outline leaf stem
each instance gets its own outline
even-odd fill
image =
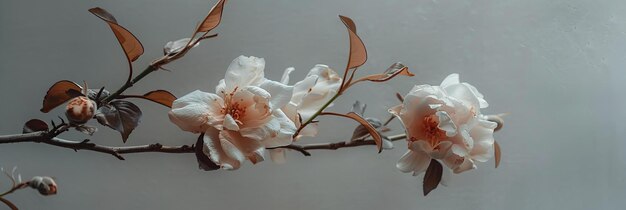
[[[300,126],[296,132],[295,131],[294,137],[296,137],[302,129],[312,122],[313,122],[314,119],[322,113],[324,109],[325,109],[336,99],[341,95],[341,92],[337,92],[333,98],[332,98],[326,103],[313,115],[304,123]]]
[[[115,99],[120,95],[126,90],[131,87],[142,79],[149,74],[159,69],[156,65],[152,64],[147,67],[141,73],[131,80],[128,81],[121,87],[116,91],[110,95],[106,97],[103,101],[105,103],[109,102],[114,99]]]

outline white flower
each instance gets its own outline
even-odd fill
[[[491,158],[494,144],[493,133],[496,123],[488,121],[480,112],[480,108],[486,108],[488,104],[474,86],[467,83],[460,83],[458,74],[450,74],[439,86],[421,85],[416,86],[405,96],[403,104],[393,107],[389,111],[401,120],[406,130],[409,150],[397,163],[397,168],[404,172],[411,172],[418,174],[425,171],[432,158],[442,160],[453,172],[458,173],[476,168],[474,161],[484,162]]]
[[[283,112],[280,108],[288,104],[291,99],[293,87],[264,78],[264,72],[265,60],[260,58],[240,56],[234,60],[228,68],[225,78],[220,81],[216,88],[216,94],[203,92],[198,90],[188,94],[174,101],[169,116],[170,120],[183,130],[197,133],[204,132],[204,153],[215,163],[226,169],[237,169],[246,158],[254,163],[264,160],[263,154],[266,147],[277,147],[291,144],[296,128],[294,124]]]
[[[329,101],[336,95],[341,85],[342,79],[337,73],[326,65],[321,64],[317,64],[310,71],[305,78],[294,85],[293,95],[290,102],[282,108],[285,113],[295,124],[299,128],[302,124],[306,122]],[[297,139],[303,136],[315,136],[318,132],[317,123],[310,123],[298,133]],[[270,152],[272,159],[276,162],[284,162],[284,158],[285,154],[284,149],[275,149]],[[281,80],[281,83],[288,84],[289,80],[289,74],[294,71],[294,68],[288,68],[285,71]]]

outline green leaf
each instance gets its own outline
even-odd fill
[[[123,142],[126,142],[130,134],[139,124],[142,113],[139,107],[132,103],[127,101],[121,100],[116,100],[102,106],[98,109],[98,113],[95,116],[98,122],[111,128],[119,132],[122,136]]]

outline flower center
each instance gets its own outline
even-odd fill
[[[423,119],[423,128],[426,139],[430,144],[433,147],[437,147],[440,141],[440,140],[445,139],[446,135],[446,132],[438,128],[439,123],[436,115],[429,115]]]
[[[234,99],[234,96],[238,88],[237,86],[232,92],[228,94],[224,94],[225,103],[225,107],[221,110],[224,115],[228,114],[232,116],[238,124],[242,124],[243,123],[239,120],[245,115],[246,111],[245,107],[244,107],[240,104],[244,101],[243,99],[239,99],[238,101]]]

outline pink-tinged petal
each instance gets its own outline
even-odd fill
[[[472,159],[481,162],[485,162],[489,160],[493,155],[493,145],[495,141],[493,135],[494,130],[497,125],[496,123],[489,121],[480,119],[478,124],[472,128],[473,129],[469,132],[471,137],[474,139],[474,146],[470,154]]]
[[[290,67],[286,69],[283,74],[281,78],[281,83],[287,85],[289,83],[290,77],[289,75],[294,71],[295,71],[295,68],[294,67]]]
[[[457,133],[457,127],[452,120],[450,116],[447,112],[441,111],[439,111],[435,113],[437,114],[439,123],[437,127],[442,130],[446,132],[446,136],[451,137],[455,136]]]
[[[227,155],[241,162],[247,158],[253,162],[259,162],[264,160],[263,155],[265,149],[258,141],[248,138],[241,136],[240,133],[231,131],[224,130],[220,132],[220,138],[221,144],[225,151]]]
[[[293,92],[293,86],[289,86],[281,83],[269,80],[262,82],[259,87],[267,91],[271,95],[270,104],[270,109],[274,110],[283,107],[290,102]]]
[[[270,157],[273,162],[280,164],[282,164],[286,162],[286,153],[285,149],[281,148],[276,148],[278,149],[274,149],[270,150]]]
[[[219,127],[223,118],[221,111],[223,104],[223,100],[217,95],[200,91],[197,90],[175,100],[172,105],[172,109],[169,111],[168,115],[171,121],[183,130],[197,133],[202,132],[208,128],[208,126],[214,126]]]
[[[239,129],[239,127],[235,119],[229,114],[227,114],[224,119],[224,122],[223,127],[226,129],[234,131],[238,131]]]
[[[418,174],[426,170],[431,159],[426,153],[422,152],[417,152],[409,150],[403,155],[397,163],[396,166],[399,170],[405,173],[412,172]]]
[[[301,102],[297,108],[298,112],[301,116],[304,122],[308,121],[311,117],[329,101],[333,98],[336,93],[334,90],[331,90],[322,95],[312,92],[304,96]],[[327,108],[332,106],[331,104]]]
[[[451,152],[456,155],[463,157],[468,155],[469,153],[469,151],[463,146],[457,144],[453,144],[451,148]]]
[[[271,137],[273,135],[277,135],[278,131],[280,128],[280,122],[276,119],[272,117],[271,117],[266,123],[255,127],[248,127],[240,129],[239,133],[240,132],[242,136],[253,139],[259,141],[261,141]]]
[[[255,86],[259,84],[265,80],[264,75],[265,60],[262,58],[240,56],[235,59],[231,63],[226,72],[225,79],[225,88],[226,92],[232,92],[236,87]]]
[[[315,85],[310,92],[317,94],[323,95],[330,91],[337,92],[341,85],[342,79],[335,71],[331,69],[326,65],[321,64],[317,64],[314,68],[311,69],[307,76],[315,75],[319,77]]]
[[[212,161],[224,169],[230,170],[234,170],[240,168],[240,161],[232,158],[227,154],[222,146],[220,139],[220,131],[214,128],[208,128],[204,136],[204,140],[203,151]]]
[[[443,82],[439,85],[444,89],[447,88],[447,87],[452,85],[459,84],[460,83],[459,74],[454,73],[449,75],[442,81]]]
[[[476,166],[470,158],[465,158],[464,162],[458,166],[459,167],[453,169],[453,172],[457,174],[460,173],[464,172],[469,170],[476,169]]]

